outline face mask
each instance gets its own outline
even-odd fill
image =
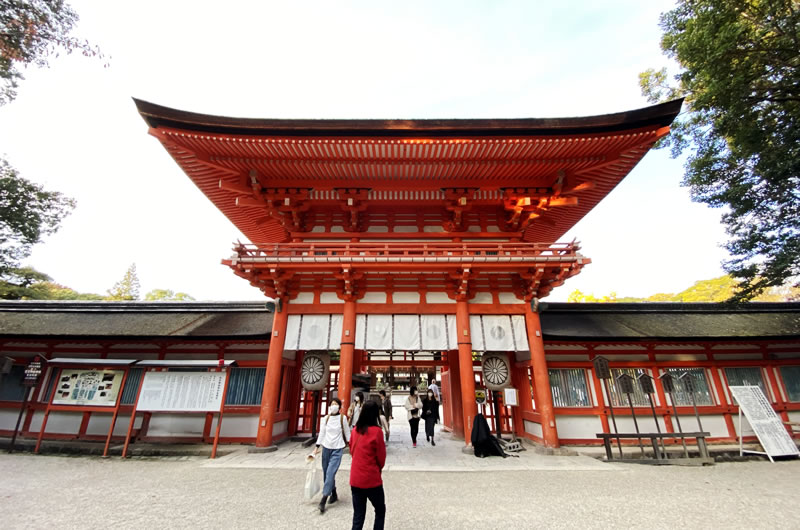
[[[357,395],[355,398],[355,402],[360,402],[360,399]]]
[[[337,414],[339,411],[339,406],[338,404],[334,404],[330,406],[330,413],[333,414]]]
[[[431,399],[434,397],[433,393],[428,393],[428,398]]]

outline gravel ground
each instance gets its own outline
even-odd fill
[[[800,460],[775,463],[763,462],[728,463],[696,468],[623,465],[624,470],[612,473],[591,471],[511,471],[479,473],[451,473],[387,472],[384,479],[387,498],[387,528],[533,528],[613,528],[632,527],[667,528],[705,526],[736,528],[800,528],[795,508],[800,484]],[[195,457],[120,460],[113,458],[0,455],[0,527],[5,528],[90,528],[349,528],[352,515],[346,472],[338,474],[342,501],[320,516],[313,504],[302,501],[303,470],[203,468],[204,459]],[[368,510],[367,529],[372,525],[372,512]]]

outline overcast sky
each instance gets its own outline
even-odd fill
[[[135,261],[144,293],[157,287],[187,292],[199,300],[261,300],[264,296],[219,263],[231,254],[231,242],[245,238],[193,185],[148,130],[131,101],[131,96],[188,111],[242,117],[271,118],[511,118],[595,115],[648,106],[638,89],[638,72],[668,64],[660,51],[658,18],[673,2],[632,0],[603,2],[464,2],[242,2],[158,1],[120,2],[71,0],[81,19],[75,34],[101,47],[110,62],[74,55],[53,59],[50,69],[28,69],[16,101],[0,108],[0,151],[27,178],[76,198],[79,205],[58,233],[36,248],[28,263],[75,290],[103,294]],[[691,202],[682,182],[682,161],[671,160],[666,151],[654,151],[602,202],[562,239],[578,239],[593,263],[548,298],[562,302],[576,288],[588,293],[638,296],[683,290],[695,281],[720,276],[725,236],[718,211]]]

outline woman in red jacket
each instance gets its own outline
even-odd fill
[[[354,511],[352,529],[359,530],[363,527],[366,513],[366,505],[368,498],[375,511],[374,529],[383,529],[386,509],[381,473],[385,463],[386,449],[382,430],[378,425],[379,407],[373,400],[364,404],[355,427],[350,435],[350,444],[351,464],[350,481]]]

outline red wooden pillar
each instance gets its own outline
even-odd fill
[[[512,385],[517,389],[519,402],[518,406],[512,408],[513,419],[517,436],[525,436],[524,412],[533,413],[529,379],[527,373],[527,365],[521,366],[512,366]]]
[[[527,333],[531,356],[530,362],[532,367],[537,408],[540,414],[544,443],[546,447],[559,447],[558,437],[553,407],[541,328],[541,324],[538,312],[534,312],[528,303],[526,305],[525,316]]]
[[[448,352],[450,394],[452,417],[453,431],[458,437],[464,437],[464,431],[462,399],[460,379],[459,358],[456,352]]]
[[[468,446],[471,441],[471,430],[474,419],[478,411],[475,399],[475,383],[472,360],[472,348],[470,330],[468,305],[466,300],[458,300],[456,306],[456,325],[457,331],[459,376],[461,391],[461,405],[465,442]]]
[[[277,311],[280,304],[276,304],[276,311],[273,315],[273,325],[270,342],[260,414],[256,440],[256,447],[268,447],[272,445],[274,421],[280,392],[280,382],[283,352],[288,316],[287,303],[283,302],[281,311]]]
[[[356,325],[356,304],[354,300],[350,299],[345,301],[343,311],[343,322],[339,366],[338,396],[342,403],[342,411],[348,410],[352,384],[352,379],[354,364],[354,349]]]

